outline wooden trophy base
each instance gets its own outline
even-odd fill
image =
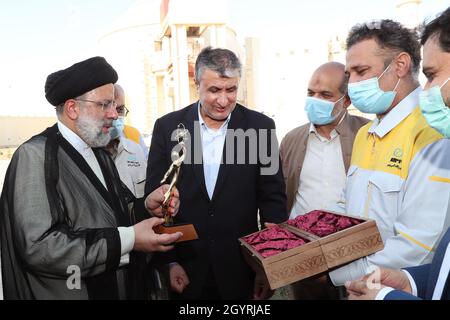
[[[166,226],[163,224],[155,227],[154,229],[156,233],[160,234],[164,233],[171,234],[178,232],[182,232],[183,236],[175,242],[182,242],[194,240],[198,239],[198,236],[193,224],[177,224],[170,226]]]

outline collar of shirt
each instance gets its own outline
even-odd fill
[[[120,136],[120,142],[118,148],[118,153],[120,153],[123,151],[125,151],[130,154],[134,154],[135,153],[132,146],[132,141],[131,141],[123,136]]]
[[[409,115],[413,112],[413,111],[419,104],[419,95],[422,90],[423,89],[419,86],[406,97],[385,116],[380,121],[377,116],[373,121],[372,125],[367,133],[371,134],[375,133],[379,138],[383,138],[387,134]]]
[[[330,140],[322,136],[318,133],[316,128],[314,124],[312,122],[310,125],[309,134],[314,133],[318,138],[321,142],[331,141],[335,139],[335,138],[339,136],[340,132],[338,132],[340,127],[344,120],[347,114],[347,111],[345,111],[335,128],[330,133]]]
[[[75,133],[61,122],[59,120],[57,123],[59,131],[60,131],[62,135],[80,154],[85,157],[90,155],[92,151],[91,147]]]
[[[334,140],[339,135],[337,131],[334,128],[330,133],[330,139],[328,139],[322,136],[318,133],[316,128],[314,124],[311,123],[309,131],[310,135],[312,132],[321,142],[325,142]]]
[[[201,115],[200,108],[201,108],[200,101],[198,104],[198,113],[199,121],[200,125],[203,130],[201,132],[206,131],[208,134],[217,136],[218,135],[223,135],[226,130],[231,118],[231,112],[229,115],[227,118],[227,119],[217,131],[212,129],[208,127],[203,118]]]

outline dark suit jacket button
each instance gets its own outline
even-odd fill
[[[214,211],[209,211],[209,215],[212,217],[214,217]]]

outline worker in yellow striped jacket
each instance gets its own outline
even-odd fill
[[[417,35],[396,22],[389,20],[383,20],[353,27],[347,39],[347,61],[346,70],[349,76],[349,95],[353,103],[360,111],[377,115],[374,120],[360,129],[354,143],[351,164],[348,172],[344,203],[345,213],[366,217],[376,220],[385,246],[383,250],[330,272],[329,276],[334,285],[343,285],[346,281],[358,279],[369,272],[372,265],[382,266],[396,269],[424,264],[431,261],[434,248],[449,225],[450,169],[450,141],[428,125],[419,108],[419,95],[422,90],[417,79],[420,62],[420,46]]]

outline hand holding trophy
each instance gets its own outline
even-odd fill
[[[173,189],[176,184],[179,174],[181,165],[185,159],[186,151],[185,141],[187,136],[186,130],[182,124],[179,124],[177,131],[176,138],[178,141],[178,146],[182,149],[178,152],[174,150],[172,153],[172,157],[173,161],[171,165],[166,173],[160,183],[163,184],[172,176],[172,179],[170,183],[169,188],[164,195],[164,201],[162,207],[166,226],[173,226],[173,219],[168,210],[170,202]]]
[[[176,138],[178,142],[179,151],[172,151],[172,159],[173,161],[160,183],[163,184],[167,182],[172,176],[169,187],[164,195],[164,199],[162,207],[165,221],[163,225],[156,227],[155,231],[159,233],[169,233],[182,232],[183,236],[176,242],[180,242],[198,239],[198,236],[194,227],[192,224],[174,224],[172,215],[168,211],[169,206],[173,189],[176,185],[178,179],[181,166],[186,156],[186,147],[185,142],[188,137],[188,133],[183,124],[179,124],[177,129]]]

